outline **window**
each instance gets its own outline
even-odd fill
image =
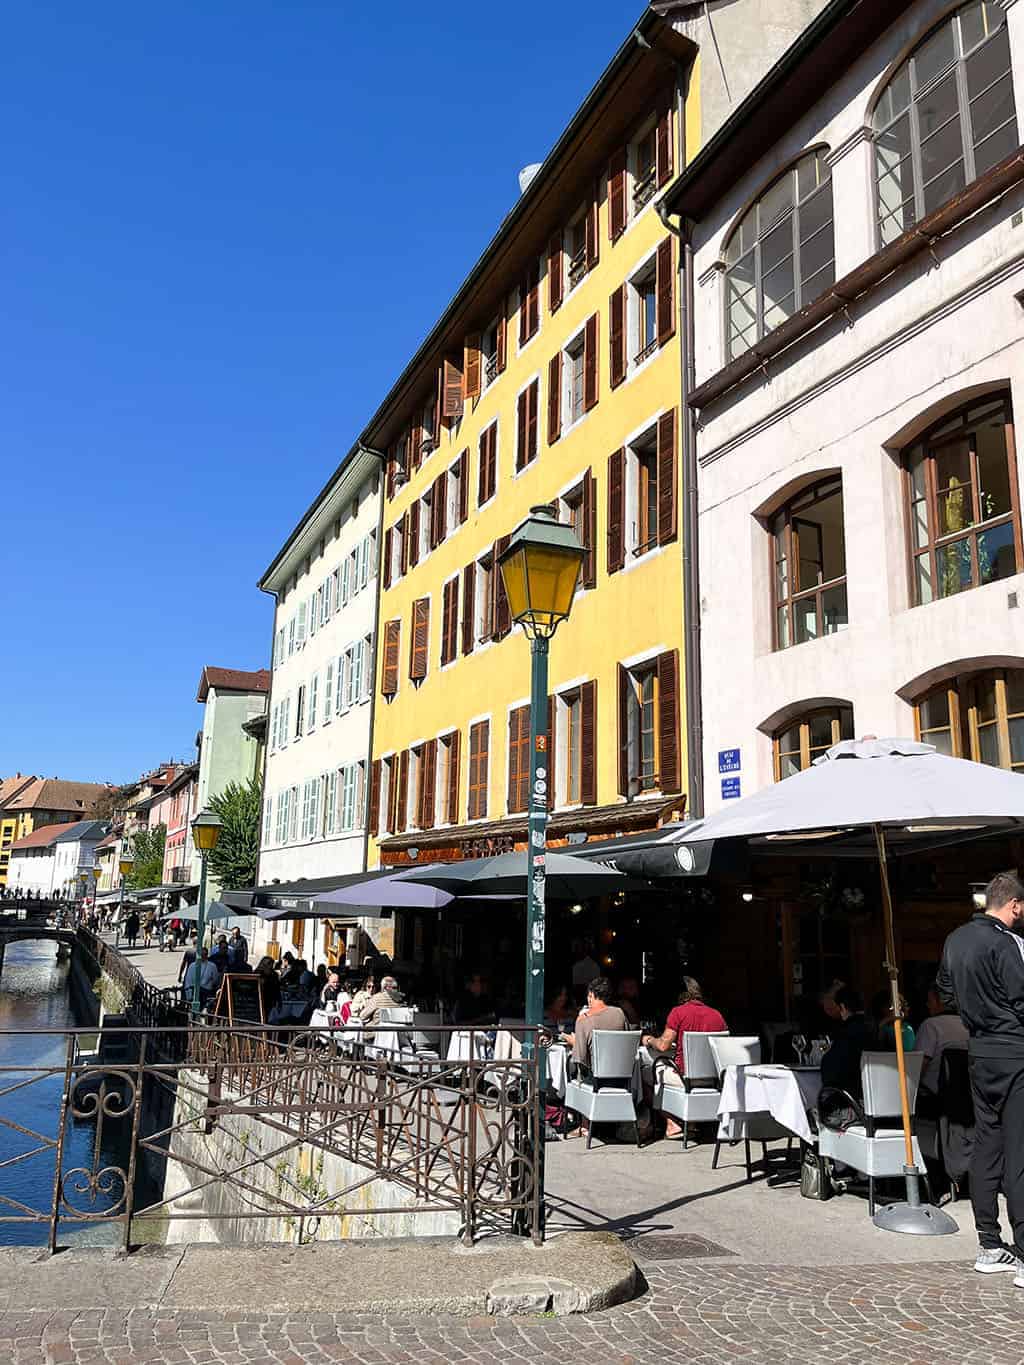
[[[504,369],[505,320],[503,314],[492,322],[490,326],[483,331],[481,338],[481,352],[482,358],[483,388],[486,389]]]
[[[744,353],[758,340],[833,285],[835,278],[832,186],[824,149],[819,149],[802,158],[771,185],[746,214],[732,234],[725,248],[725,280],[727,359],[733,359]]]
[[[440,661],[442,666],[452,662],[456,658],[458,650],[459,594],[459,580],[457,576],[445,583],[443,588],[441,646]]]
[[[508,813],[525,811],[528,806],[531,774],[530,747],[530,705],[524,705],[509,711],[508,758]]]
[[[302,599],[299,603],[297,613],[296,648],[299,649],[304,648],[306,637],[306,630],[308,603],[306,599]]]
[[[475,632],[477,641],[483,643],[491,639],[493,634],[494,585],[493,581],[494,565],[493,553],[487,553],[476,562],[475,583]]]
[[[377,531],[375,529],[370,531],[367,537],[367,582],[377,576]]]
[[[301,684],[298,689],[296,699],[295,724],[293,736],[296,739],[301,738],[304,732],[305,710],[307,688],[305,684]]]
[[[883,246],[895,239],[1013,151],[1018,141],[1006,16],[1000,3],[973,0],[931,32],[894,74],[877,103],[873,116],[879,232]]]
[[[273,806],[273,799],[272,795],[268,795],[264,800],[262,835],[262,843],[264,846],[269,845],[271,838]]]
[[[410,637],[409,677],[414,681],[421,681],[426,677],[428,664],[430,612],[430,598],[420,598],[413,603],[412,624]]]
[[[310,681],[309,688],[307,732],[312,732],[316,727],[318,719],[319,684],[319,674],[314,674]]]
[[[287,837],[288,841],[293,843],[297,841],[298,837],[299,811],[299,789],[297,785],[289,788],[288,817],[288,826]]]
[[[817,757],[839,742],[854,737],[852,708],[848,706],[836,706],[806,713],[793,721],[773,736],[775,780],[779,781],[809,767]]]
[[[565,253],[568,260],[568,282],[570,293],[582,280],[588,272],[587,246],[587,207],[583,206],[565,231]]]
[[[339,772],[340,801],[338,827],[342,831],[348,831],[358,827],[361,823],[361,807],[364,794],[364,766],[361,762],[342,766]]]
[[[581,334],[566,346],[564,367],[565,375],[565,409],[568,422],[572,424],[582,417],[584,410],[584,338]]]
[[[456,824],[458,820],[459,778],[459,733],[456,731],[439,738],[437,742],[435,811],[437,824]]]
[[[383,695],[392,696],[397,693],[398,687],[401,623],[399,619],[385,622],[382,656],[381,689]],[[338,686],[342,685],[339,677]]]
[[[416,526],[417,543],[415,548],[416,562],[427,557],[432,547],[433,510],[434,488],[432,487],[425,492],[420,501]]]
[[[538,426],[539,380],[535,379],[518,395],[517,406],[517,437],[515,466],[518,472],[535,459],[538,452]]]
[[[286,788],[278,794],[276,811],[275,842],[280,845],[284,844],[288,839],[290,790]]]
[[[324,582],[321,589],[321,625],[326,625],[332,616],[333,608],[334,575],[332,573]]]
[[[848,624],[842,485],[837,476],[809,488],[792,499],[771,521],[774,567],[775,649],[782,649],[843,630]]]
[[[529,264],[520,287],[519,320],[519,345],[521,349],[537,333],[539,326],[539,262],[535,260]]]
[[[334,707],[334,680],[335,666],[333,661],[326,666],[324,687],[322,724],[326,725],[330,723]]]
[[[372,635],[367,635],[361,640],[360,686],[358,700],[364,702],[369,700],[372,692],[373,644]]]
[[[468,451],[464,451],[459,458],[447,471],[446,488],[446,523],[448,527],[458,527],[465,519],[465,515],[468,511],[466,480],[468,472]]]
[[[635,305],[635,333],[630,349],[633,354],[633,363],[639,365],[651,355],[657,346],[657,298],[655,266],[653,260],[631,283]]]
[[[478,506],[482,506],[494,496],[496,491],[498,425],[495,421],[481,434],[479,442],[478,501]]]
[[[483,720],[471,726],[470,731],[468,814],[469,820],[486,818],[488,806],[489,725],[489,721]]]
[[[635,141],[633,149],[633,191],[632,195],[634,212],[638,212],[655,194],[657,187],[657,155],[656,127],[653,122]]]
[[[609,574],[624,568],[628,556],[636,558],[675,539],[677,534],[676,414],[673,410],[659,417],[656,424],[628,446],[612,454],[608,461],[607,510],[607,561]]]
[[[596,563],[594,549],[596,542],[596,493],[595,482],[591,471],[587,469],[582,480],[571,489],[560,496],[557,507],[559,520],[572,527],[580,544],[584,547],[585,555],[578,589],[583,590],[596,586]]]
[[[296,617],[293,615],[289,622],[288,629],[288,643],[287,648],[288,658],[294,654],[296,646]]]
[[[315,634],[319,626],[322,605],[322,592],[319,587],[311,596],[309,600],[309,634],[311,639]]]
[[[681,790],[678,651],[672,650],[636,665],[619,666],[618,689],[619,719],[619,792],[628,799],[649,791],[676,792]],[[587,753],[587,743],[583,739],[583,754]]]
[[[561,720],[564,726],[564,743],[562,747],[559,791],[564,804],[578,804],[581,800],[582,762],[582,698],[578,689],[560,697]]]
[[[280,666],[283,662],[286,656],[286,632],[284,626],[278,630],[276,640],[276,666]]]
[[[912,568],[912,598],[916,606],[1008,577],[1021,569],[1020,523],[1012,418],[1008,400],[1004,396],[979,402],[939,424],[909,451],[906,459]]]
[[[998,669],[959,675],[933,688],[918,699],[915,706],[915,720],[918,737],[943,753],[1017,771],[1024,771],[1024,669]]]
[[[333,770],[324,776],[324,813],[323,826],[325,835],[331,835],[335,833],[337,826],[338,774],[337,770]]]

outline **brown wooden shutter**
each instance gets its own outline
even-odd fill
[[[404,832],[406,826],[408,805],[409,749],[402,751],[399,760],[394,822],[393,828],[396,833]]]
[[[441,412],[442,417],[448,419],[461,418],[463,411],[463,395],[462,390],[463,378],[458,365],[449,359],[445,359],[443,363],[443,370]]]
[[[489,495],[488,488],[488,459],[489,435],[491,428],[487,428],[480,436],[478,446],[478,494],[477,501],[479,507],[487,501]]]
[[[423,747],[420,760],[420,801],[419,824],[422,829],[431,829],[435,823],[435,802],[437,751],[437,739],[427,741]]]
[[[380,812],[381,778],[382,765],[380,759],[372,760],[371,769],[369,813],[369,834],[374,837],[380,832]]]
[[[458,651],[458,624],[459,582],[457,576],[444,585],[444,590],[441,659],[442,664],[450,663],[456,656]]]
[[[401,620],[393,620],[385,623],[382,657],[382,672],[381,691],[384,696],[393,696],[398,690]],[[340,692],[340,676],[338,682]]]
[[[409,677],[417,682],[426,677],[428,664],[430,603],[429,598],[420,598],[413,603],[412,627],[410,643]]]
[[[468,815],[469,820],[486,817],[488,804],[489,722],[485,720],[472,725],[470,732]]]
[[[659,545],[668,544],[677,538],[676,416],[676,409],[672,410],[658,418],[657,433],[658,524],[657,537]]]
[[[469,451],[467,447],[461,454],[459,460],[459,525],[463,524],[468,520],[469,502]]]
[[[407,439],[407,449],[409,453],[410,471],[418,470],[421,464],[422,452],[422,425],[418,419],[410,427]]]
[[[527,391],[527,444],[528,460],[532,461],[537,456],[539,438],[538,434],[539,418],[539,379],[534,379]]]
[[[626,291],[627,286],[623,284],[611,294],[609,302],[609,381],[612,388],[616,387],[625,379],[627,370]]]
[[[560,410],[562,363],[562,355],[559,350],[551,359],[549,363],[548,382],[548,403],[547,440],[549,445],[556,443],[560,436],[561,420]]]
[[[607,554],[609,575],[624,568],[625,556],[624,522],[625,518],[625,448],[620,448],[608,458],[608,497]]]
[[[386,497],[389,501],[394,498],[396,479],[396,461],[394,455],[390,453],[386,465]]]
[[[508,809],[510,813],[524,811],[527,807],[529,788],[529,751],[530,707],[526,705],[509,712],[508,771]]]
[[[628,797],[630,792],[630,780],[628,742],[629,706],[631,683],[628,671],[619,663],[618,668],[618,791],[620,795]]]
[[[466,400],[478,397],[481,391],[481,338],[479,333],[472,333],[466,339],[464,346],[464,394]]]
[[[396,526],[396,533],[400,538],[400,566],[401,574],[404,575],[408,572],[409,562],[410,537],[409,532],[409,518],[404,513]]]
[[[600,182],[596,182],[586,208],[585,227],[585,250],[586,270],[588,274],[598,263],[600,243],[599,224]]]
[[[536,333],[539,323],[539,303],[538,294],[539,286],[537,261],[532,261],[525,271],[520,289],[519,330],[519,343],[521,347]]]
[[[449,824],[457,824],[459,817],[460,753],[460,732],[456,731],[451,734],[449,742],[449,754],[448,785],[446,797],[446,819]]]
[[[410,566],[415,566],[418,562],[419,553],[421,504],[418,498],[411,505],[408,512],[408,536],[409,540],[408,561]]]
[[[516,467],[517,471],[524,468],[529,458],[527,450],[528,400],[529,389],[524,389],[519,395],[517,401],[517,431],[516,454]]]
[[[494,542],[492,579],[494,585],[493,638],[499,640],[508,635],[512,627],[510,607],[505,589],[503,576],[498,562],[501,555],[509,545],[510,536],[505,535]]]
[[[585,412],[590,410],[598,403],[599,393],[599,314],[594,314],[586,321],[584,333],[584,398],[583,407]]]
[[[659,654],[657,661],[658,707],[658,747],[659,785],[663,793],[673,793],[681,791],[679,701],[679,658],[678,649]]]
[[[507,296],[502,299],[497,321],[496,336],[496,373],[501,373],[505,371],[507,360],[507,323],[508,301]]]
[[[447,532],[447,471],[442,471],[433,484],[432,507],[431,545],[434,549],[445,540]]]
[[[582,803],[592,805],[597,803],[597,755],[596,751],[597,739],[597,683],[595,679],[582,684],[580,690],[581,727],[580,734],[581,756],[581,773],[580,798]]]
[[[597,551],[597,529],[596,482],[589,468],[584,474],[583,487],[582,516],[585,555],[582,568],[582,584],[584,588],[592,588],[596,586]]]
[[[667,238],[658,246],[656,260],[656,325],[658,346],[662,345],[675,333],[675,304],[674,289],[673,244],[671,238]]]
[[[388,528],[384,533],[382,561],[382,570],[383,586],[385,590],[391,588],[392,574],[392,529]]]
[[[552,235],[549,243],[548,258],[549,310],[552,314],[560,307],[563,300],[563,235],[560,229]]]
[[[463,606],[462,629],[462,652],[465,656],[473,651],[475,642],[475,574],[476,566],[475,562],[471,562],[463,569],[463,587],[462,592]]]
[[[672,111],[670,105],[664,104],[659,111],[656,138],[656,150],[657,184],[659,188],[663,187],[673,175]]]
[[[626,148],[615,151],[610,161],[608,173],[608,224],[609,238],[614,243],[626,228],[627,205]]]

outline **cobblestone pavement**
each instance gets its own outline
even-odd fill
[[[431,1363],[602,1361],[602,1365],[666,1365],[677,1360],[692,1365],[773,1365],[789,1362],[840,1365],[1020,1365],[1024,1360],[1024,1291],[1013,1290],[1011,1275],[978,1276],[964,1263],[836,1268],[758,1267],[720,1260],[647,1266],[648,1290],[637,1301],[590,1317],[490,1319],[208,1313],[188,1314],[166,1309],[9,1312],[0,1313],[0,1359],[16,1365],[135,1365],[303,1365],[324,1362]]]

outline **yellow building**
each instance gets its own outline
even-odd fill
[[[6,885],[11,851],[15,842],[45,825],[77,821],[91,816],[98,803],[109,797],[111,789],[103,784],[77,782],[28,776],[20,774],[0,781],[0,886]]]
[[[597,837],[653,828],[685,807],[682,652],[682,562],[680,538],[680,389],[679,242],[659,219],[655,202],[700,132],[686,92],[695,47],[649,10],[538,169],[474,269],[367,429],[366,442],[387,453],[370,797],[369,865],[458,858],[523,844],[529,778],[529,647],[510,617],[495,562],[511,532],[534,505],[549,504],[576,529],[587,550],[583,581],[570,618],[553,639],[550,657],[551,844],[576,831]]]

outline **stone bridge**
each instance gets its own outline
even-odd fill
[[[58,956],[72,948],[76,937],[74,927],[59,927],[54,918],[59,909],[68,909],[66,903],[33,901],[25,902],[3,902],[3,911],[0,915],[0,974],[2,970],[7,944],[27,940],[49,939],[57,944]]]

